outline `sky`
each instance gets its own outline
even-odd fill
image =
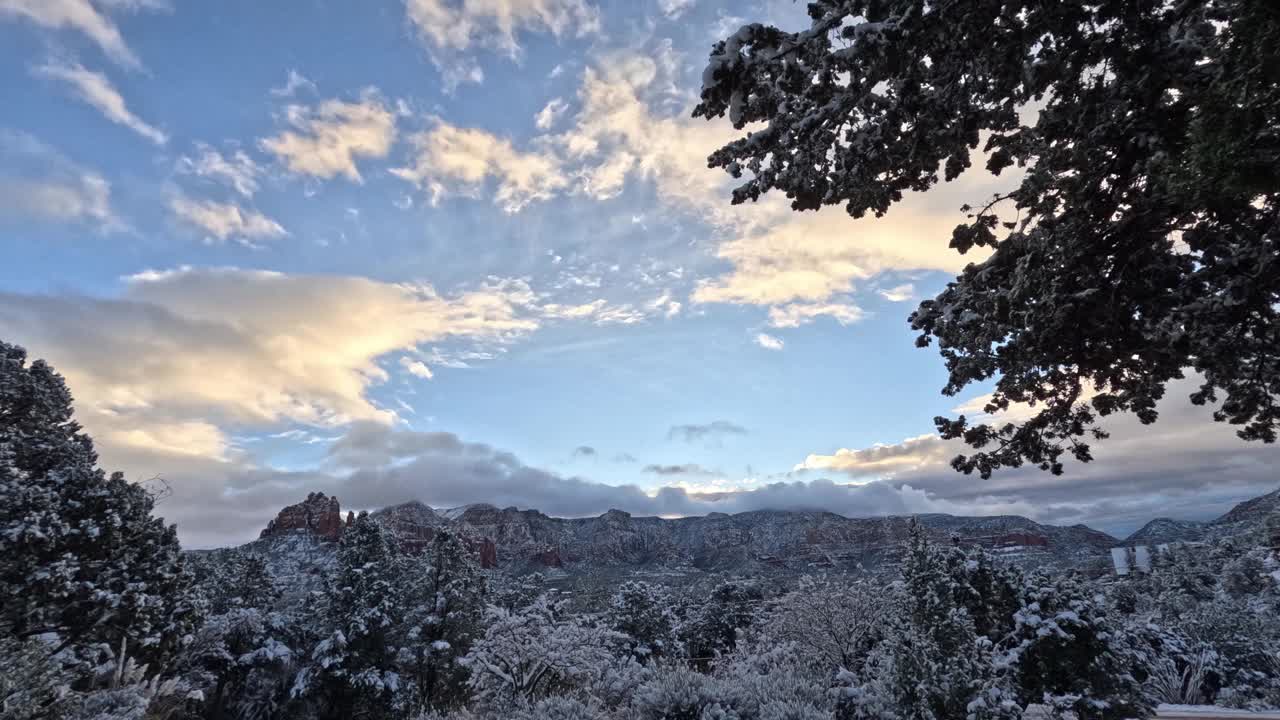
[[[167,490],[158,507],[190,548],[251,540],[280,507],[322,490],[356,510],[416,499],[441,508],[482,501],[574,517],[619,510],[672,516],[765,508],[830,510],[853,516],[931,512],[1025,515],[1046,523],[1086,523],[1121,536],[1157,516],[1204,520],[1277,485],[1278,448],[1246,444],[1185,401],[1194,381],[1176,382],[1154,427],[1119,418],[1089,465],[1070,464],[1060,478],[1023,468],[983,480],[953,472],[947,460],[962,449],[934,437],[932,417],[981,407],[985,386],[944,397],[945,371],[935,349],[916,349],[906,316],[978,255],[960,256],[946,246],[960,209],[1017,181],[975,170],[900,203],[882,218],[852,219],[839,208],[793,213],[782,196],[731,206],[732,178],[705,165],[708,153],[739,134],[725,122],[691,118],[712,43],[750,21],[802,29],[804,5],[785,0],[398,0],[193,3],[189,0],[0,0],[0,338],[51,362],[66,378],[105,467]]]

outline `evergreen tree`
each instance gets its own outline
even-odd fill
[[[413,698],[406,702],[416,710],[456,707],[467,700],[467,668],[457,661],[468,652],[481,627],[485,605],[486,583],[472,553],[456,535],[446,530],[439,530],[434,536],[421,557],[406,559],[403,573],[405,588],[405,615],[398,632],[401,648],[398,660],[413,690]]]
[[[876,681],[875,692],[887,693],[892,700],[865,706],[876,711],[888,705],[903,720],[936,720],[969,716],[971,704],[983,709],[982,717],[1000,717],[1011,710],[1009,704],[1001,700],[991,660],[992,642],[978,634],[970,610],[960,599],[978,605],[983,599],[973,592],[964,573],[970,566],[958,549],[944,550],[931,546],[922,524],[912,518],[902,570],[904,607],[875,664],[883,676]],[[986,618],[991,614],[983,609],[979,614]]]
[[[302,672],[295,690],[321,718],[346,719],[359,713],[365,717],[391,717],[402,679],[396,669],[398,649],[394,644],[394,634],[403,617],[402,593],[398,571],[403,565],[388,533],[380,524],[363,512],[344,532],[337,555],[337,567],[328,592],[326,625],[328,634],[314,648],[310,663]]]
[[[745,25],[712,48],[695,117],[728,116],[735,128],[751,130],[710,155],[709,163],[744,181],[733,193],[734,203],[753,201],[773,189],[785,194],[797,211],[842,204],[851,216],[883,215],[909,191],[925,191],[968,170],[981,143],[991,175],[1017,167],[1007,191],[981,201],[953,231],[949,244],[961,254],[977,246],[992,249],[910,317],[921,347],[936,340],[950,375],[946,394],[993,378],[996,386],[986,414],[1023,402],[1035,410],[1025,421],[970,425],[965,417],[935,419],[942,436],[962,439],[978,452],[954,459],[956,469],[988,475],[998,468],[1026,463],[1061,473],[1063,455],[1091,460],[1090,440],[1105,438],[1098,417],[1130,411],[1143,423],[1153,423],[1168,383],[1193,368],[1203,380],[1191,403],[1221,402],[1212,417],[1236,425],[1242,439],[1275,442],[1280,424],[1280,61],[1280,16],[1271,0],[1052,2],[1033,0],[815,0],[807,4],[810,26],[795,33],[757,23]]]
[[[672,601],[668,592],[661,586],[640,581],[629,581],[624,583],[613,593],[605,612],[606,621],[612,629],[632,638],[631,651],[640,662],[656,660],[675,651],[676,639],[675,634],[677,619],[672,609]]]
[[[764,596],[760,587],[754,583],[743,581],[725,581],[716,586],[702,603],[692,610],[680,629],[680,634],[690,656],[703,663],[715,655],[731,651],[736,645],[739,632],[750,628],[762,608]]]
[[[255,720],[276,715],[287,704],[290,674],[296,657],[294,647],[300,647],[294,618],[273,609],[282,593],[262,556],[239,550],[212,553],[194,564],[193,573],[197,577],[196,593],[202,601],[206,619],[180,657],[179,669],[203,690],[204,699],[202,716],[210,720]]]
[[[1023,703],[1045,703],[1060,709],[1069,709],[1082,720],[1116,720],[1149,716],[1152,709],[1135,674],[1136,657],[1131,649],[1132,639],[1125,635],[1122,624],[1110,620],[1100,596],[1075,577],[1055,579],[1039,573],[1028,576],[1022,606],[1014,617],[1014,630],[1005,641],[1000,663],[1015,668],[1015,685]]]
[[[131,654],[143,661],[157,660],[171,652],[189,632],[197,618],[188,593],[192,578],[184,569],[175,528],[152,515],[153,500],[142,487],[127,482],[119,472],[108,476],[95,466],[97,457],[90,439],[73,419],[72,398],[62,378],[40,359],[27,366],[24,349],[0,342],[0,505],[0,632],[21,639],[50,634],[58,636],[57,648],[86,649],[95,644],[115,648],[126,642]]]

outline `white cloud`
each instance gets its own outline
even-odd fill
[[[346,102],[334,99],[327,100],[314,107],[290,104],[286,109],[286,120],[294,129],[260,141],[262,149],[278,157],[291,172],[326,179],[342,175],[355,182],[363,182],[356,164],[356,158],[379,158],[387,156],[396,135],[395,116],[375,91],[366,90],[359,102]]]
[[[731,180],[724,172],[706,168],[706,157],[738,134],[724,121],[708,122],[688,116],[694,98],[678,90],[679,55],[665,42],[643,53],[626,51],[605,56],[584,71],[577,95],[579,110],[565,131],[541,135],[535,142],[540,156],[550,156],[572,182],[547,193],[576,192],[602,200],[620,195],[629,180],[651,180],[663,205],[711,225],[719,241],[714,255],[729,264],[729,271],[700,281],[691,298],[693,302],[746,304],[775,309],[774,316],[787,326],[812,319],[820,308],[844,324],[858,320],[861,311],[838,297],[854,291],[854,283],[890,270],[935,270],[954,273],[985,256],[980,250],[961,257],[946,246],[952,229],[959,220],[958,206],[977,197],[988,196],[1009,181],[973,172],[926,193],[909,194],[883,218],[852,219],[839,208],[800,213],[791,210],[785,198],[771,194],[754,203],[732,206],[729,201]]]
[[[1085,465],[1066,458],[1065,474],[1057,477],[1031,466],[999,470],[988,480],[955,472],[948,463],[956,454],[971,454],[973,449],[959,441],[945,441],[933,434],[910,438],[898,443],[810,455],[794,467],[796,471],[840,473],[856,480],[884,480],[917,488],[943,501],[968,505],[987,501],[1019,504],[1029,508],[1022,513],[1042,522],[1065,524],[1085,522],[1111,532],[1127,533],[1156,516],[1206,520],[1222,512],[1235,501],[1275,489],[1274,467],[1280,459],[1280,448],[1239,440],[1231,425],[1211,421],[1212,409],[1192,406],[1187,399],[1201,381],[1195,376],[1173,382],[1157,407],[1161,417],[1152,425],[1143,425],[1132,415],[1110,416],[1101,423],[1112,437],[1091,443],[1095,460]],[[1026,419],[1027,408],[1013,407],[1007,412],[975,419],[980,422]],[[952,412],[981,413],[990,396],[981,396],[962,403]]]
[[[875,475],[891,477],[895,472],[943,463],[955,452],[945,446],[938,436],[930,434],[910,438],[894,445],[876,444],[869,448],[856,450],[841,448],[831,455],[811,454],[802,462],[794,466],[793,471],[818,470],[834,470],[853,476]]]
[[[151,11],[172,11],[172,6],[169,0],[96,0],[97,4],[112,10],[128,12]]]
[[[915,297],[915,289],[913,283],[904,283],[891,288],[879,290],[879,294],[886,299],[892,302],[905,302],[911,300]]]
[[[194,200],[178,194],[171,199],[170,206],[175,215],[184,221],[202,229],[218,240],[223,242],[229,238],[257,239],[283,237],[289,233],[275,221],[256,211],[243,209],[234,204]]]
[[[761,347],[770,350],[779,351],[784,348],[784,341],[774,336],[764,333],[758,333],[754,338],[754,342]]]
[[[597,200],[607,200],[620,194],[624,188],[627,177],[635,168],[639,158],[626,151],[619,151],[611,155],[598,165],[585,167],[580,171],[581,189],[584,194]]]
[[[263,173],[262,168],[242,150],[238,149],[225,156],[217,150],[202,143],[197,143],[197,157],[193,158],[186,156],[180,158],[177,165],[179,171],[219,181],[228,185],[245,198],[253,197],[259,187],[257,178]]]
[[[662,314],[665,318],[670,318],[674,317],[680,313],[683,307],[681,302],[674,300],[670,292],[666,292],[645,305],[650,312]]]
[[[549,32],[558,37],[572,33],[580,36],[600,31],[599,10],[582,0],[485,0],[481,2],[470,0],[406,0],[407,15],[425,42],[436,52],[462,51],[477,45],[499,50],[514,58],[519,56],[521,50],[516,37],[519,32],[527,30]]]
[[[0,19],[5,16],[22,18],[47,29],[70,29],[78,31],[94,41],[105,54],[117,63],[129,67],[140,67],[141,63],[127,45],[118,29],[111,19],[97,10],[89,0],[0,0]],[[156,3],[139,2],[127,4],[134,9],[153,7]],[[127,3],[107,3],[121,5]]]
[[[517,212],[531,202],[550,198],[570,183],[555,156],[540,152],[522,152],[514,147],[510,141],[480,130],[459,128],[438,120],[434,128],[412,136],[411,142],[418,151],[411,166],[391,170],[393,174],[430,192],[434,200],[449,191],[469,195],[478,194],[486,180],[496,180],[495,200],[506,212]]]
[[[406,371],[415,376],[424,379],[433,379],[433,374],[429,367],[420,361],[414,360],[408,357],[401,357],[399,363]]]
[[[523,32],[549,32],[558,38],[569,35],[580,37],[600,32],[599,10],[583,0],[413,0],[406,0],[406,13],[441,74],[446,93],[451,93],[461,83],[483,83],[484,73],[469,52],[474,48],[481,47],[498,51],[518,62],[524,54],[517,37]]]
[[[0,215],[27,216],[57,220],[77,220],[98,222],[104,230],[120,229],[120,224],[110,208],[110,184],[97,173],[86,173],[78,177],[67,180],[40,180],[0,177]]]
[[[557,97],[549,101],[535,116],[535,126],[540,130],[545,131],[550,129],[568,109],[568,104],[561,98]]]
[[[0,129],[0,218],[5,216],[88,223],[105,232],[121,231],[127,227],[112,210],[110,199],[110,183],[99,174],[75,164],[50,147],[29,134]]]
[[[128,109],[124,99],[105,75],[88,70],[79,64],[69,65],[48,64],[35,69],[36,73],[62,81],[70,85],[80,99],[97,109],[110,121],[128,128],[148,140],[158,145],[164,145],[168,139],[165,133],[144,121]]]
[[[846,325],[857,322],[864,317],[864,312],[855,305],[848,303],[794,303],[785,305],[771,307],[769,311],[770,324],[776,328],[792,328],[812,322],[819,317],[830,316],[842,325]]]
[[[645,312],[629,304],[614,305],[601,298],[591,302],[576,305],[548,304],[541,306],[541,312],[546,317],[554,319],[570,319],[587,320],[598,326],[611,325],[630,325],[640,323],[649,318]]]
[[[446,296],[425,285],[384,283],[357,277],[292,275],[254,270],[182,268],[130,276],[121,299],[0,294],[0,335],[53,362],[76,392],[77,408],[115,427],[149,427],[197,421],[223,425],[268,426],[285,422],[335,427],[357,419],[391,422],[396,414],[375,404],[365,391],[389,377],[376,361],[385,355],[444,340],[507,342],[535,330],[540,322],[527,306],[535,300],[527,285],[517,280],[494,280],[480,287]]]
[[[696,0],[658,0],[658,4],[661,11],[670,19],[677,19],[696,4]]]
[[[272,96],[279,97],[292,97],[300,90],[306,89],[314,93],[316,89],[315,83],[294,69],[290,69],[285,84],[280,87],[271,88],[269,91]]]

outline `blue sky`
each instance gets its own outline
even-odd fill
[[[944,370],[934,351],[916,349],[905,317],[967,262],[945,246],[961,206],[1010,182],[974,174],[906,201],[882,219],[851,220],[838,209],[794,214],[780,197],[737,208],[728,203],[729,177],[705,167],[705,154],[735,135],[729,126],[690,118],[710,43],[749,20],[800,28],[803,8],[791,2],[527,0],[380,0],[363,3],[148,0],[0,0],[0,250],[0,336],[54,362],[67,377],[106,463],[140,479],[161,476],[175,488],[166,511],[192,545],[244,540],[281,503],[325,487],[356,507],[412,499],[443,505],[486,500],[568,514],[603,512],[607,505],[668,514],[761,506],[822,507],[852,514],[933,511],[1024,514],[1126,530],[1160,510],[1203,517],[1266,485],[1274,452],[1239,445],[1223,427],[1200,433],[1203,417],[1178,408],[1156,433],[1120,430],[1115,451],[1066,480],[1020,471],[986,483],[950,473],[945,460],[957,450],[930,436],[932,419],[976,397],[943,398]],[[1148,461],[1180,432],[1195,434],[1186,458]],[[364,442],[358,463],[343,451]]]

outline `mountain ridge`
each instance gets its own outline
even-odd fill
[[[1123,544],[1127,546],[1140,545],[1154,545],[1172,542],[1197,542],[1223,532],[1230,532],[1241,527],[1255,524],[1260,527],[1268,517],[1280,513],[1280,489],[1241,501],[1219,517],[1208,521],[1179,520],[1163,517],[1153,519],[1125,539]]]
[[[1039,523],[1023,516],[960,516],[938,513],[855,518],[820,510],[762,510],[672,518],[633,515],[615,508],[593,517],[565,518],[550,516],[538,510],[478,503],[456,508],[432,508],[417,500],[379,509],[369,514],[392,530],[406,550],[418,551],[443,529],[457,533],[474,548],[483,566],[513,571],[709,571],[742,572],[845,570],[876,566],[895,556],[906,537],[910,520],[916,516],[936,541],[985,546],[1009,557],[1033,556],[1042,560],[1076,560],[1100,556],[1121,541],[1088,526],[1058,526]],[[273,537],[315,535],[326,542],[335,540],[329,523],[323,535],[307,524],[273,519],[255,545],[270,544]],[[335,514],[341,513],[337,499],[314,493],[307,500]],[[297,514],[292,505],[281,514]]]
[[[615,508],[593,517],[559,518],[536,509],[480,503],[437,509],[416,500],[376,509],[369,515],[386,526],[408,552],[421,552],[439,531],[455,532],[471,547],[482,567],[520,573],[533,571],[574,573],[665,572],[768,572],[849,571],[876,567],[896,557],[905,540],[911,518],[916,518],[936,541],[981,546],[1016,561],[1074,565],[1105,561],[1111,547],[1201,540],[1216,532],[1260,525],[1280,509],[1279,490],[1240,503],[1210,523],[1157,518],[1123,540],[1083,524],[1064,526],[1041,523],[1020,515],[968,516],[934,513],[864,517],[851,517],[824,510],[759,510],[672,518],[637,516]],[[250,546],[269,547],[280,537],[291,549],[305,545],[310,558],[335,542],[352,519],[342,522],[339,499],[312,492],[303,504],[285,507]],[[303,505],[324,510],[300,519]]]

